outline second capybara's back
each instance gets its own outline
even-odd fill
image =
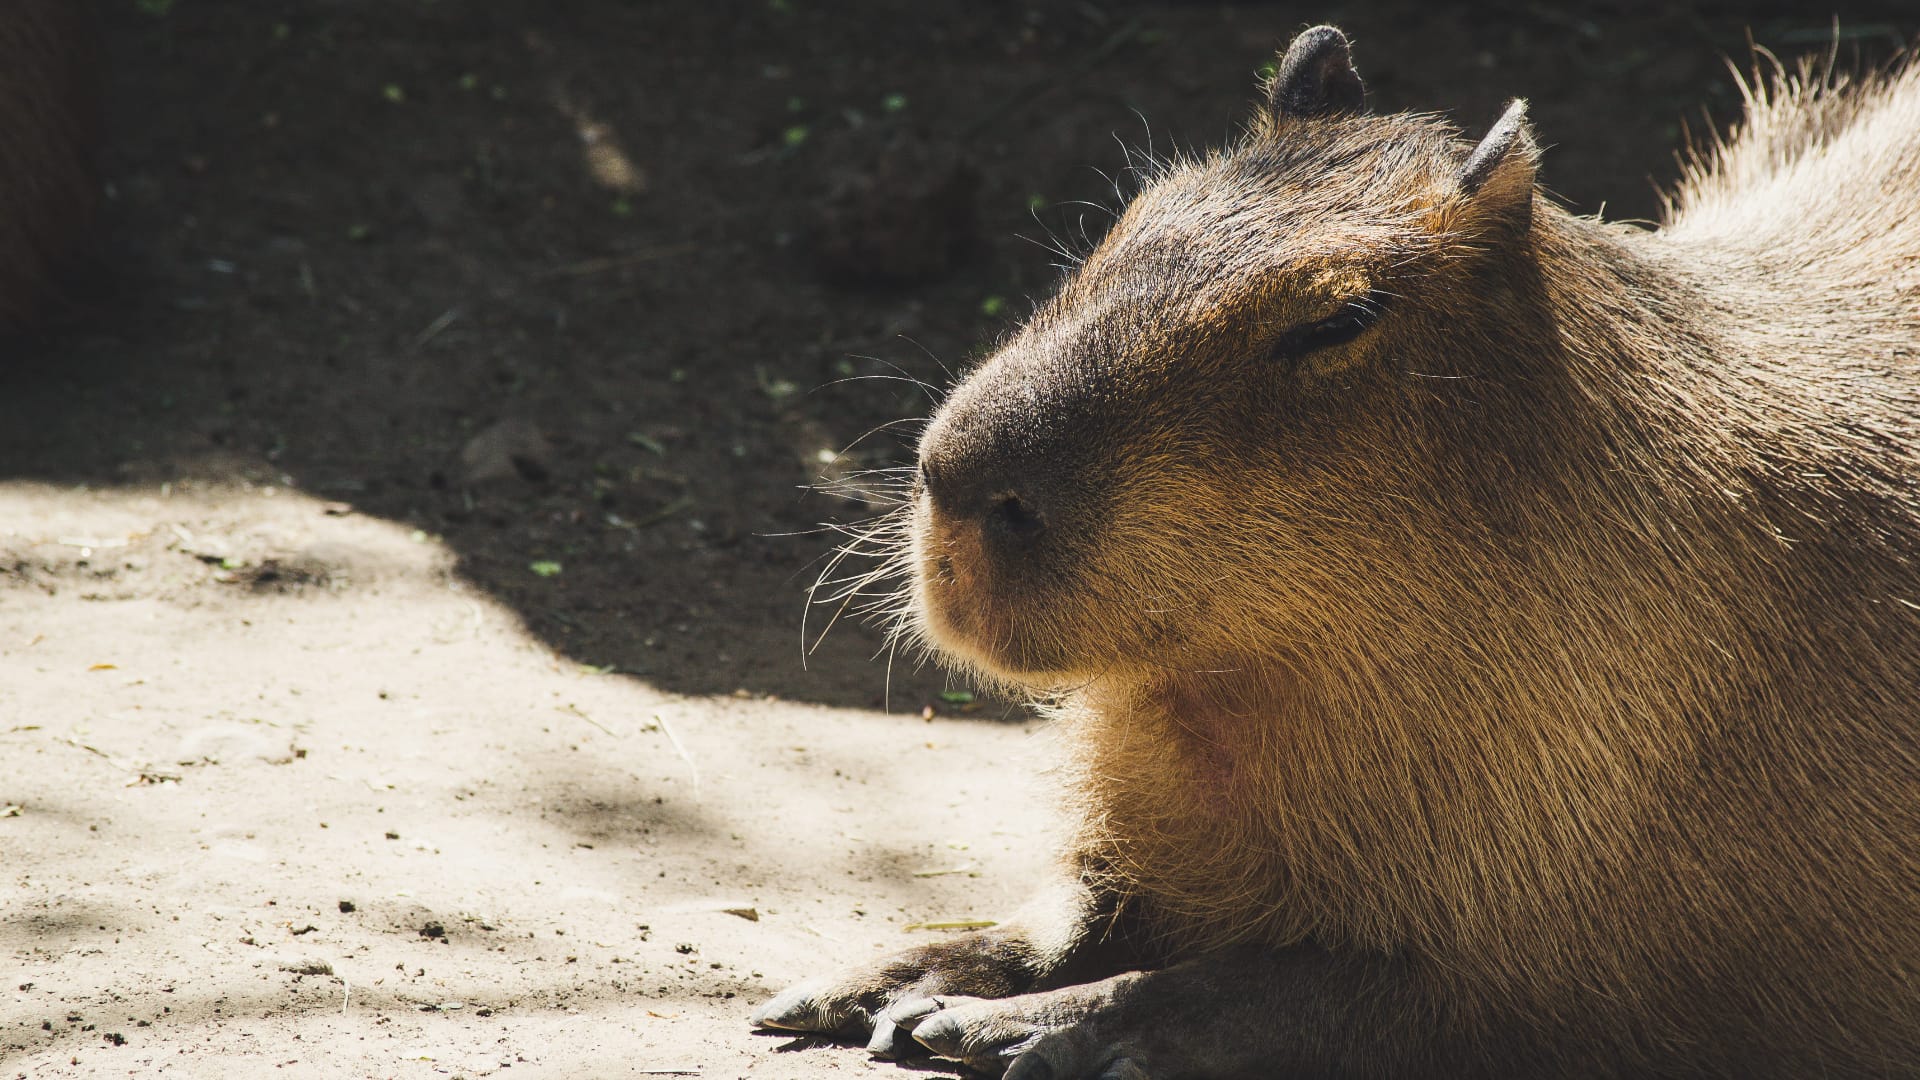
[[[1308,1024],[1317,1067],[1357,1074],[1863,1076],[1920,1071],[1920,68],[1851,84],[1806,73],[1755,80],[1745,126],[1695,164],[1657,232],[1572,216],[1536,192],[1536,148],[1518,105],[1475,145],[1429,115],[1367,115],[1338,33],[1315,30],[1296,44],[1250,134],[1230,150],[1164,166],[1052,300],[947,400],[924,436],[911,531],[917,631],[947,656],[988,676],[1051,695],[1075,753],[1073,870],[1154,967],[1259,949],[1320,950],[1365,1003]]]
[[[12,0],[0,14],[0,333],[30,328],[44,313],[49,300],[58,295],[61,276],[72,269],[85,245],[100,196],[95,170],[99,87],[97,30],[89,0]]]

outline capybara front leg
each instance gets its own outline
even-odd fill
[[[1420,998],[1401,966],[1382,957],[1340,958],[1314,948],[1276,950],[1249,947],[1212,954],[1156,971],[1127,973],[1098,982],[996,1000],[946,998],[896,1004],[893,1021],[934,1053],[1008,1080],[1268,1080],[1284,1077],[1456,1075],[1435,1010]]]
[[[1007,925],[925,945],[876,962],[793,985],[754,1012],[751,1023],[765,1029],[820,1033],[843,1039],[866,1039],[869,1051],[884,1057],[924,1056],[927,1051],[898,1025],[901,1017],[909,1018],[908,1026],[937,1007],[935,1002],[997,998],[1025,993],[1069,981],[1105,977],[1137,962],[1104,932],[1103,905],[1078,885],[1045,895]]]

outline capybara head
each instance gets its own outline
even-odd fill
[[[1343,627],[1346,613],[1401,585],[1420,560],[1421,537],[1445,530],[1442,488],[1476,483],[1462,459],[1476,423],[1472,401],[1449,382],[1488,351],[1510,351],[1528,316],[1514,299],[1534,193],[1535,150],[1517,102],[1476,148],[1437,118],[1367,115],[1344,35],[1324,26],[1303,33],[1286,52],[1243,141],[1203,159],[1164,163],[1056,294],[944,402],[922,437],[910,530],[917,627],[941,652],[987,676],[1046,690],[1101,676],[1228,663],[1251,646],[1269,657]]]

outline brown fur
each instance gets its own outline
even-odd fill
[[[1744,128],[1692,167],[1658,233],[1574,217],[1534,193],[1534,145],[1523,133],[1472,192],[1457,179],[1471,146],[1434,117],[1263,114],[1238,147],[1165,165],[1052,302],[951,396],[928,430],[900,557],[915,574],[907,628],[974,671],[1049,695],[1074,752],[1075,866],[1134,912],[1164,961],[1243,943],[1397,956],[1452,1042],[1445,1058],[1475,1072],[1871,1075],[1920,1071],[1920,68],[1850,86],[1802,73],[1755,83]],[[1392,298],[1377,325],[1350,343],[1292,358],[1268,355],[1280,335],[1373,291]],[[984,537],[979,500],[1014,498],[1045,527],[1015,558]],[[927,490],[966,490],[944,507]]]
[[[57,294],[59,278],[73,267],[92,224],[100,192],[93,157],[98,131],[98,51],[91,5],[81,0],[13,0],[0,18],[0,174],[0,332],[24,330],[34,324]]]

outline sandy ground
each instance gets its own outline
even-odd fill
[[[899,1072],[854,1051],[747,1033],[750,1005],[789,980],[926,937],[913,923],[996,914],[1028,888],[1040,868],[1031,768],[1043,756],[1028,727],[815,707],[744,695],[690,698],[582,667],[535,643],[511,615],[451,576],[449,555],[430,537],[270,487],[99,492],[15,484],[0,490],[0,562],[22,587],[0,591],[4,779],[0,779],[0,952],[8,970],[0,1018],[0,1074],[11,1076],[816,1076]]]

